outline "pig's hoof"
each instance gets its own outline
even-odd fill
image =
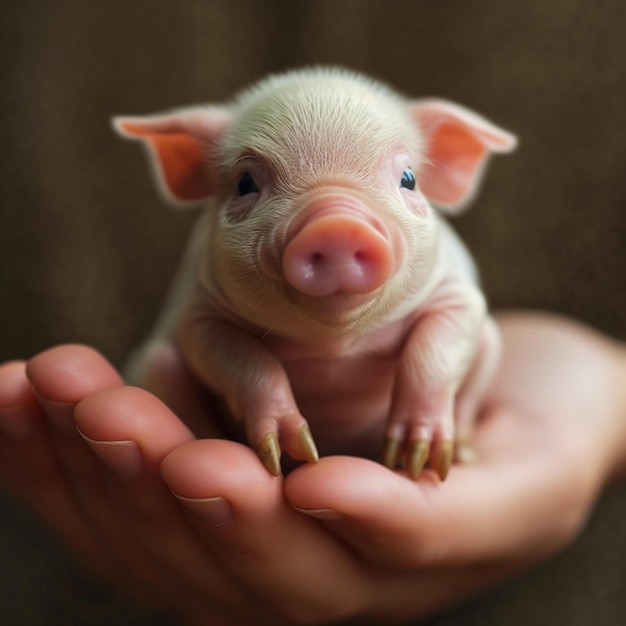
[[[431,466],[437,474],[441,481],[444,481],[447,477],[451,467],[454,456],[454,445],[450,442],[442,442],[431,455],[430,462]]]
[[[387,437],[384,444],[382,462],[387,468],[393,469],[400,463],[403,453],[403,442],[401,439],[393,437]]]
[[[313,463],[319,461],[319,455],[308,425],[305,423],[298,429],[297,433],[290,442],[286,450],[294,458]],[[273,431],[266,434],[257,449],[257,453],[263,465],[272,475],[277,476],[281,474],[281,462],[280,464],[281,450],[277,434]]]
[[[319,459],[319,455],[315,443],[308,425],[305,423],[300,427],[296,441],[295,454],[296,458],[301,458],[309,462],[317,462]]]
[[[445,441],[433,446],[430,440],[423,439],[410,442],[405,451],[404,441],[390,437],[386,439],[383,455],[383,464],[392,469],[398,465],[401,461],[411,479],[416,480],[418,479],[427,463],[435,472],[442,482],[447,478],[454,456],[454,447],[452,443]]]
[[[257,453],[263,465],[272,475],[276,476],[280,475],[281,471],[280,457],[281,453],[276,432],[268,432],[257,449]]]
[[[406,468],[410,477],[415,480],[419,477],[429,458],[430,452],[430,442],[426,440],[419,440],[411,443],[407,453],[407,457],[405,462]]]

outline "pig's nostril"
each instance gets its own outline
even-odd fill
[[[354,271],[363,276],[374,269],[377,264],[375,254],[368,250],[359,250],[353,254],[353,261]]]
[[[304,264],[303,268],[304,276],[308,281],[314,278],[320,266],[324,261],[324,255],[319,252],[314,252],[308,257],[308,262]]]

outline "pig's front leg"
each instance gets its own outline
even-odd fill
[[[486,307],[484,297],[478,289],[463,284],[431,299],[410,333],[399,361],[386,436],[384,464],[393,468],[401,459],[410,476],[416,480],[427,462],[443,481],[447,477],[454,455],[455,445],[455,399],[470,369],[485,369],[494,361],[485,353],[489,350],[480,348],[486,317]],[[473,372],[471,378],[485,385],[485,376]]]
[[[254,337],[244,330],[221,318],[199,314],[195,316],[184,316],[179,328],[179,340],[183,351],[192,369],[207,386],[225,400],[232,416],[244,422],[248,442],[257,452],[264,466],[275,476],[281,473],[280,457],[282,449],[294,458],[314,462],[318,460],[318,454],[307,423],[298,411],[286,373],[282,365],[274,355]]]

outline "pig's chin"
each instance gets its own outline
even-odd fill
[[[326,296],[309,296],[296,291],[290,294],[290,299],[303,315],[329,328],[337,331],[360,324],[374,308],[377,300],[375,293],[359,294],[348,294],[339,292]]]

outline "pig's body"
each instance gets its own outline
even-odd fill
[[[346,329],[338,336],[288,338],[270,333],[262,340],[281,362],[286,370],[299,410],[312,425],[316,441],[322,455],[341,453],[365,454],[374,458],[380,457],[389,417],[395,378],[399,360],[408,337],[430,306],[436,306],[437,299],[458,297],[454,289],[447,290],[443,282],[456,274],[461,285],[472,285],[473,271],[471,261],[461,243],[446,224],[442,224],[442,228],[438,261],[430,284],[415,299],[408,314],[400,316],[392,315],[386,320],[366,328]],[[453,259],[462,263],[451,263]]]
[[[385,438],[385,463],[393,467],[400,459],[415,478],[427,460],[442,478],[448,473],[456,431],[467,437],[477,404],[497,360],[497,332],[488,317],[470,256],[451,229],[426,200],[426,195],[442,206],[455,206],[473,193],[488,151],[506,151],[514,145],[511,136],[463,109],[440,101],[407,102],[382,86],[352,74],[333,70],[311,70],[271,78],[245,93],[231,108],[195,109],[166,116],[118,123],[124,134],[144,138],[156,156],[162,183],[178,199],[213,198],[197,226],[171,304],[154,339],[175,341],[196,375],[211,389],[223,397],[232,414],[244,422],[248,439],[272,473],[278,473],[281,448],[297,458],[314,460],[318,457],[307,423],[322,454],[341,453],[377,455]],[[135,367],[137,383],[151,364],[145,360]]]

